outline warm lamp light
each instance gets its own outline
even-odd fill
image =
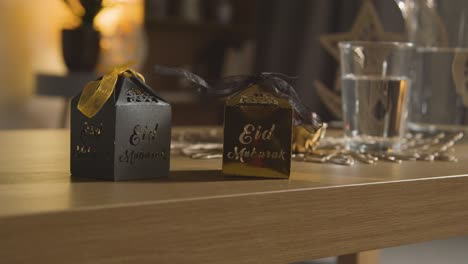
[[[38,73],[66,74],[67,70],[63,60],[61,44],[61,29],[66,28],[72,28],[77,26],[77,20],[62,0],[45,0],[39,1],[19,0],[17,1],[0,1],[0,32],[6,37],[0,43],[0,53],[4,66],[0,68],[0,80],[4,85],[0,93],[0,101],[10,101],[14,98],[24,98],[34,93],[34,76]],[[131,61],[137,62],[136,68],[141,65],[144,57],[146,44],[143,31],[144,9],[143,0],[105,0],[106,7],[96,18],[95,27],[102,31],[103,38],[100,43],[102,51],[98,71],[104,72],[115,64],[121,64]]]
[[[144,13],[144,5],[143,0],[107,0],[103,2],[106,7],[96,18],[95,27],[102,33],[101,46],[101,54],[100,61],[97,68],[98,72],[102,73],[106,72],[115,65],[124,64],[130,62],[136,62],[135,69],[141,68],[146,52],[146,42],[143,29]]]

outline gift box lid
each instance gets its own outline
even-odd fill
[[[117,106],[124,105],[147,104],[151,104],[164,105],[170,106],[168,102],[159,96],[157,94],[154,90],[141,80],[135,76],[129,77],[122,75],[120,75],[116,85],[115,92],[112,97]]]
[[[110,105],[119,106],[144,105],[148,105],[171,106],[168,102],[161,97],[157,95],[157,93],[143,81],[138,78],[139,77],[131,76],[131,77],[121,74],[118,78],[111,96],[103,106],[106,107]],[[77,105],[82,93],[81,91],[79,94],[72,99],[72,104]],[[98,81],[103,78],[99,78]],[[102,109],[98,111],[99,113]]]
[[[226,101],[226,106],[252,105],[262,106],[274,106],[282,108],[292,108],[288,100],[289,99],[282,98],[277,96],[271,92],[263,86],[259,84],[254,84],[239,92],[228,97]]]

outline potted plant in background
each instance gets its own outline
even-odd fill
[[[99,42],[100,44],[101,35],[99,31],[95,29],[93,25],[96,17],[103,8],[103,0],[64,0],[74,15],[80,19],[80,23],[78,27],[71,29],[62,29],[62,49],[64,61],[69,71],[74,72],[89,72],[94,70],[97,64],[99,57],[100,49]]]

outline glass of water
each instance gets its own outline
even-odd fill
[[[416,45],[415,76],[412,82],[408,128],[419,132],[468,131],[468,27],[466,22],[468,18],[468,0],[433,1],[419,0],[395,0],[405,20],[409,41]]]
[[[375,42],[349,41],[351,42],[339,42],[342,88],[342,100],[345,136],[347,141],[347,148],[356,151],[391,151],[400,149],[401,139],[405,132],[407,113],[407,105],[413,72],[414,45],[410,43],[396,42]]]
[[[416,47],[415,74],[411,95],[411,103],[408,128],[412,130],[424,132],[458,131],[467,130],[468,118],[468,48],[420,47]]]

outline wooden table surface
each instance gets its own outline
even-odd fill
[[[171,175],[169,180],[121,182],[101,182],[71,178],[69,172],[69,130],[23,130],[0,132],[0,258],[2,263],[274,263],[286,263],[363,251],[468,234],[468,143],[457,146],[458,163],[428,162],[380,163],[376,165],[357,165],[350,167],[336,165],[293,162],[290,180],[273,180],[224,177],[220,175],[221,160],[195,160],[173,156],[171,162]]]

